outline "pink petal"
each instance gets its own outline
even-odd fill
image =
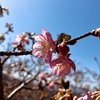
[[[76,67],[74,63],[71,59],[68,58],[70,66],[71,66],[74,71],[75,73],[76,71]]]
[[[65,66],[60,67],[60,68],[55,66],[54,68],[53,66],[53,74],[59,76],[64,75],[68,75],[70,73],[71,69],[71,67],[67,68],[63,67]]]
[[[74,62],[70,59],[63,56],[61,56],[57,58],[58,59],[53,60],[50,62],[50,66],[49,67],[53,68],[53,74],[59,76],[64,75],[68,75],[70,73],[71,69],[71,66],[75,72],[76,68]]]
[[[50,43],[51,47],[51,51],[55,52],[56,50],[56,45],[54,41],[53,41]]]
[[[68,68],[67,68],[63,71],[63,75],[68,75],[70,73],[71,69],[71,67]]]
[[[38,34],[35,36],[33,36],[34,39],[39,42],[42,42],[46,40],[44,36],[42,34]]]
[[[78,98],[78,100],[94,100],[89,93],[85,93],[87,94],[83,96]]]
[[[45,54],[44,58],[46,63],[50,63],[52,56],[52,52],[51,51],[47,51]]]
[[[36,42],[33,46],[32,53],[33,55],[39,58],[45,57],[44,56],[45,54],[46,53],[42,51],[42,44],[40,42]]]
[[[57,74],[55,75],[59,76],[63,75],[63,70],[59,69],[59,67],[57,67]]]
[[[50,33],[44,29],[42,29],[42,34],[45,38],[47,41],[48,39],[48,43],[50,38],[52,39],[52,37]]]
[[[16,39],[17,42],[21,42],[22,38],[21,39],[21,35],[16,35],[15,41]]]
[[[47,31],[44,29],[42,29],[42,33],[43,35],[49,43],[51,45],[52,51],[55,51],[56,47],[56,45],[52,38],[51,34]]]
[[[55,65],[60,63],[69,64],[68,59],[62,56],[63,57],[59,57],[56,59],[51,61],[50,64],[51,67]]]
[[[58,67],[53,67],[53,75],[57,75],[57,73]]]
[[[89,100],[93,100],[93,97],[92,99],[91,94],[90,96],[88,92],[87,95],[87,99]]]

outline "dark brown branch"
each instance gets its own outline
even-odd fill
[[[94,30],[90,32],[88,32],[78,37],[68,41],[68,42],[65,43],[67,44],[72,44],[72,45],[78,41],[76,40],[79,40],[86,37],[94,34],[95,30]]]
[[[2,74],[3,66],[2,68],[1,57],[0,59],[0,100],[6,100],[4,98],[3,85],[3,78]]]
[[[35,79],[40,72],[40,69],[35,76],[33,76],[29,79],[22,83],[13,91],[8,95],[7,100],[11,100],[12,97],[19,91],[23,88],[24,88],[25,84],[26,85]]]
[[[7,57],[3,60],[2,65],[2,67],[7,60],[8,59],[9,59],[11,55],[7,55],[9,56]],[[13,48],[12,52],[13,52],[17,49],[15,48],[17,47]]]
[[[9,51],[11,52],[5,52],[1,51],[0,54],[0,56],[8,56],[12,55],[16,56],[23,55],[27,55],[32,53],[32,50],[26,50],[28,51],[23,51],[13,52]]]
[[[11,52],[5,52],[1,51],[0,54],[0,56],[8,56],[12,55],[16,56],[23,55],[27,55],[32,53],[32,50],[26,50],[28,51],[23,51],[15,52],[9,51]],[[76,38],[72,39],[65,43],[68,44],[73,45],[74,44],[78,41],[76,40],[79,40],[88,36],[93,35],[94,35],[95,30],[94,30],[90,32],[88,32]]]

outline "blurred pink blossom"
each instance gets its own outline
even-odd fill
[[[33,46],[32,54],[38,58],[44,58],[45,62],[48,63],[50,62],[52,57],[52,53],[55,52],[56,46],[56,45],[52,38],[51,34],[47,31],[43,29],[42,30],[42,34],[38,34],[35,36],[34,37],[35,40],[37,41]]]
[[[11,44],[13,47],[17,47],[18,43],[19,42],[11,42]]]
[[[25,42],[27,44],[29,44],[29,39],[25,36],[27,35],[22,34],[20,35],[16,35],[15,39],[16,41],[11,43],[13,47],[17,47],[19,45]],[[19,47],[20,47],[21,46],[19,46]]]
[[[56,58],[56,59],[51,61],[50,64],[49,68],[50,67],[51,67],[53,71],[53,74],[59,76],[64,75],[68,75],[70,73],[71,69],[71,66],[75,73],[76,70],[76,67],[73,61],[69,58],[65,56],[58,56],[58,58]]]
[[[95,100],[92,98],[92,94],[89,92],[87,93],[86,94],[86,95],[80,97],[76,100]]]
[[[41,79],[44,79],[44,74],[40,73],[42,74],[40,74],[37,76]]]
[[[54,82],[52,80],[49,84],[49,86],[52,90],[54,87]]]
[[[15,40],[20,43],[27,42],[25,43],[29,44],[29,41],[27,37],[23,34],[19,35],[16,35],[16,36]]]

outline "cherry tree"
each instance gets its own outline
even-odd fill
[[[76,78],[75,82],[80,82],[79,79],[79,75],[77,79],[77,74],[82,75],[82,72],[79,72],[76,65],[72,59],[70,59],[70,50],[69,45],[70,45],[74,46],[78,41],[79,40],[89,36],[92,36],[100,38],[100,28],[97,28],[80,36],[73,39],[71,39],[71,36],[67,34],[63,33],[62,33],[58,36],[57,40],[53,40],[51,34],[47,30],[43,29],[42,28],[42,33],[38,34],[31,32],[24,32],[21,34],[16,35],[15,40],[16,41],[11,41],[10,43],[12,47],[8,47],[8,51],[0,51],[0,100],[11,100],[19,91],[23,89],[28,90],[39,90],[41,91],[41,95],[38,99],[42,100],[45,99],[45,95],[46,95],[45,91],[45,87],[50,87],[48,88],[56,90],[56,93],[51,96],[51,100],[99,100],[100,98],[100,92],[99,88],[98,91],[90,92],[86,91],[86,93],[80,97],[73,95],[73,90],[69,89],[70,81],[66,81],[64,77],[69,75],[69,76],[73,77],[71,73],[70,73],[72,68],[74,72],[75,75],[76,73]],[[8,74],[6,75],[11,75],[17,72],[17,75],[19,75],[20,81],[19,80],[18,83],[16,79],[16,84],[14,83],[5,82],[3,76],[4,72]],[[9,32],[14,32],[13,28],[13,24],[6,23],[6,25],[7,31],[3,33],[0,34],[0,44],[1,44],[5,41],[6,41],[5,35],[9,35],[11,33]],[[4,17],[4,13],[9,14],[9,12],[8,8],[1,5],[0,6],[0,18]],[[28,59],[21,60],[23,59],[20,58],[15,57],[17,56],[26,56],[24,55],[29,55]],[[26,50],[25,46],[30,44],[30,41],[32,44],[31,48],[29,45],[29,50]],[[46,70],[46,66],[52,69],[52,73],[51,73]],[[53,54],[54,52],[57,56],[53,59],[52,60]],[[99,78],[95,72],[96,79],[100,79],[100,75]],[[8,84],[9,83],[9,87],[4,86],[4,84]],[[12,90],[10,93],[7,90],[8,88]],[[33,87],[32,83],[35,83],[35,86]],[[88,72],[92,72],[91,71],[87,69]],[[14,77],[12,77],[12,82],[14,79]],[[55,85],[58,87],[55,89]],[[17,59],[17,60],[14,61],[13,59]],[[34,66],[32,67],[30,69],[30,66]],[[10,49],[13,48],[12,50]]]

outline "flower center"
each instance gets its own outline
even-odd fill
[[[42,51],[44,52],[49,50],[50,49],[50,45],[47,41],[43,41],[42,44]]]
[[[67,64],[59,63],[61,64],[56,64],[56,66],[60,69],[64,68],[63,69],[69,68],[71,67]]]

